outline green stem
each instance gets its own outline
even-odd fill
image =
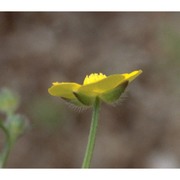
[[[98,123],[98,117],[100,109],[100,101],[98,97],[97,97],[94,103],[93,108],[93,112],[91,124],[88,140],[88,145],[87,143],[86,151],[83,162],[82,167],[83,168],[89,168],[90,166],[91,161],[92,157],[95,144],[96,134]]]
[[[11,141],[9,133],[5,126],[4,126],[2,122],[0,122],[0,127],[4,132],[6,136],[6,139],[3,151],[2,152],[0,155],[0,168],[3,168],[4,167],[6,163],[10,152],[11,146]]]

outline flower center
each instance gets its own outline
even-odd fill
[[[93,73],[88,76],[89,75],[87,75],[84,80],[83,85],[85,85],[97,82],[107,77],[107,76],[101,73],[97,74],[99,73]]]

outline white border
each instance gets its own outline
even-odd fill
[[[129,180],[136,179],[140,180],[167,179],[179,180],[180,178],[180,171],[176,169],[3,169],[5,170],[0,170],[0,174],[1,180],[10,180],[14,179],[21,180],[27,179],[26,180],[38,179],[49,180],[69,180],[67,179],[74,180],[92,180],[96,179],[111,180],[111,179],[116,180],[123,180],[121,179]]]
[[[179,1],[180,0],[127,0],[48,0],[50,1],[44,0],[28,0],[30,1],[22,0],[0,0],[0,11],[178,11],[180,10]]]

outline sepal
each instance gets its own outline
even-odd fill
[[[99,97],[105,102],[108,103],[112,103],[116,101],[120,98],[121,95],[125,90],[128,85],[128,81],[125,81],[125,82],[110,90],[105,92],[106,93],[102,93]]]

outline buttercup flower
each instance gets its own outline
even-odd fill
[[[112,103],[117,100],[118,100],[120,96],[124,91],[129,83],[135,79],[136,77],[142,73],[142,70],[137,70],[130,73],[120,74],[116,74],[108,76],[105,75],[101,73],[97,74],[98,73],[93,73],[88,76],[86,76],[82,85],[77,83],[71,82],[54,82],[52,86],[48,89],[48,91],[51,95],[60,97],[67,101],[80,106],[91,106],[93,107],[93,111],[91,124],[89,134],[88,141],[84,158],[82,165],[82,168],[89,168],[90,166],[91,161],[95,144],[96,135],[98,124],[98,119],[100,108],[101,101],[103,101],[107,103]]]
[[[129,83],[142,73],[142,70],[137,70],[130,73],[120,74],[116,74],[108,76],[105,75],[101,73],[97,74],[97,73],[90,74],[89,76],[86,76],[82,85],[77,83],[71,82],[54,82],[52,86],[48,89],[48,91],[52,96],[56,96],[60,97],[65,100],[79,106],[90,106],[94,104],[95,100],[97,97],[101,100],[107,103],[112,103],[117,100],[118,100],[120,96],[124,91]]]

